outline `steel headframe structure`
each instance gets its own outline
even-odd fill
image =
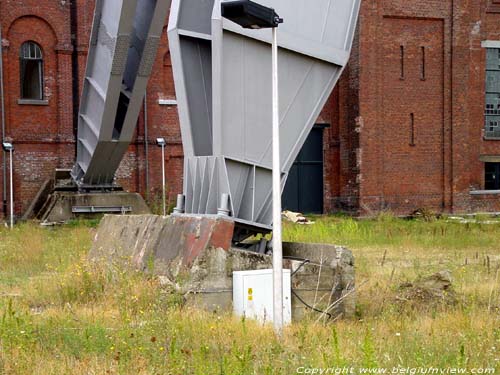
[[[77,159],[71,176],[81,190],[113,190],[116,171],[132,139],[168,10],[171,8],[168,31],[185,157],[183,196],[178,199],[177,213],[208,215],[222,214],[231,216],[236,223],[235,241],[252,234],[272,231],[272,139],[271,30],[245,29],[221,16],[221,0],[97,0],[79,115]],[[279,49],[279,79],[282,187],[294,161],[348,61],[353,40],[361,0],[315,0],[314,4],[305,0],[259,0],[261,4],[275,9],[286,21],[280,28]]]
[[[272,139],[271,30],[245,29],[221,16],[221,0],[172,0],[168,31],[185,157],[184,179],[183,206],[176,209],[191,214],[212,215],[229,211],[236,224],[235,241],[256,233],[272,231]],[[304,0],[259,0],[260,4],[275,9],[286,21],[279,29],[279,80],[282,188],[285,183],[290,169],[348,61],[354,36],[361,0],[319,0],[312,2]]]
[[[97,0],[94,17],[79,116],[77,148],[77,160],[72,172],[72,176],[80,190],[99,190],[115,188],[114,180],[116,172],[132,139],[161,36],[170,5],[170,0]]]

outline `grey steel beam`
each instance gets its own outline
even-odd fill
[[[81,213],[79,214],[86,213],[128,213],[132,212],[132,207],[130,206],[73,206],[72,209],[72,213]]]
[[[164,24],[170,4],[170,0],[97,0],[96,5],[80,108],[77,147],[77,160],[72,172],[73,179],[83,189],[100,188],[114,184],[115,174],[123,158],[132,139],[145,93],[147,84],[155,58]]]

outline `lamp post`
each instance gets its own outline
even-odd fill
[[[283,277],[282,254],[282,234],[281,211],[281,172],[280,149],[279,112],[278,69],[278,56],[277,29],[279,24],[283,23],[283,19],[278,16],[274,9],[263,6],[249,0],[227,1],[221,4],[222,16],[238,24],[244,28],[253,29],[272,28],[272,146],[272,187],[273,209],[273,240],[272,244],[273,250],[273,321],[275,330],[279,336],[282,334],[283,324]]]
[[[165,165],[165,152],[166,142],[165,138],[157,138],[157,144],[160,148],[161,146],[162,154],[162,201],[163,213],[163,217],[166,217],[166,186]]]
[[[3,141],[2,146],[5,152],[9,152],[10,165],[9,169],[10,175],[10,228],[12,229],[14,225],[14,207],[13,186],[13,155],[14,147],[12,142],[4,142]]]

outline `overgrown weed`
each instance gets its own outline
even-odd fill
[[[500,259],[497,246],[500,228],[479,222],[468,225],[448,222],[444,218],[429,222],[401,220],[385,213],[374,220],[356,220],[346,217],[317,218],[314,226],[285,224],[286,240],[343,244],[353,249],[356,259],[358,289],[357,318],[330,323],[316,322],[316,315],[287,327],[282,341],[276,338],[271,327],[224,313],[203,312],[179,303],[183,298],[163,287],[151,273],[141,273],[122,266],[88,262],[87,255],[94,229],[85,224],[47,230],[31,224],[20,225],[13,231],[0,228],[0,374],[147,374],[162,373],[213,374],[295,374],[298,367],[385,366],[436,366],[497,367],[500,360],[500,289],[497,275]],[[450,269],[459,301],[455,306],[440,305],[426,306],[398,304],[396,300],[399,284],[444,269]]]

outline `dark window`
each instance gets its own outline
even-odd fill
[[[410,116],[410,146],[415,146],[415,118],[414,113],[411,113]]]
[[[425,47],[421,47],[421,80],[426,80],[426,62]]]
[[[171,57],[170,51],[166,52],[163,59],[163,65],[166,67],[170,67],[172,66]]]
[[[496,162],[498,163],[485,163],[485,189],[488,190],[500,190],[500,163]]]
[[[21,99],[36,100],[43,100],[43,57],[41,49],[39,45],[33,42],[26,42],[21,46],[20,55],[20,75],[21,95]]]
[[[488,137],[500,137],[500,48],[487,48],[486,79],[486,89],[485,112],[485,135]]]
[[[405,64],[404,66],[405,53],[404,46],[401,45],[400,48],[400,79],[404,79],[405,77]]]

